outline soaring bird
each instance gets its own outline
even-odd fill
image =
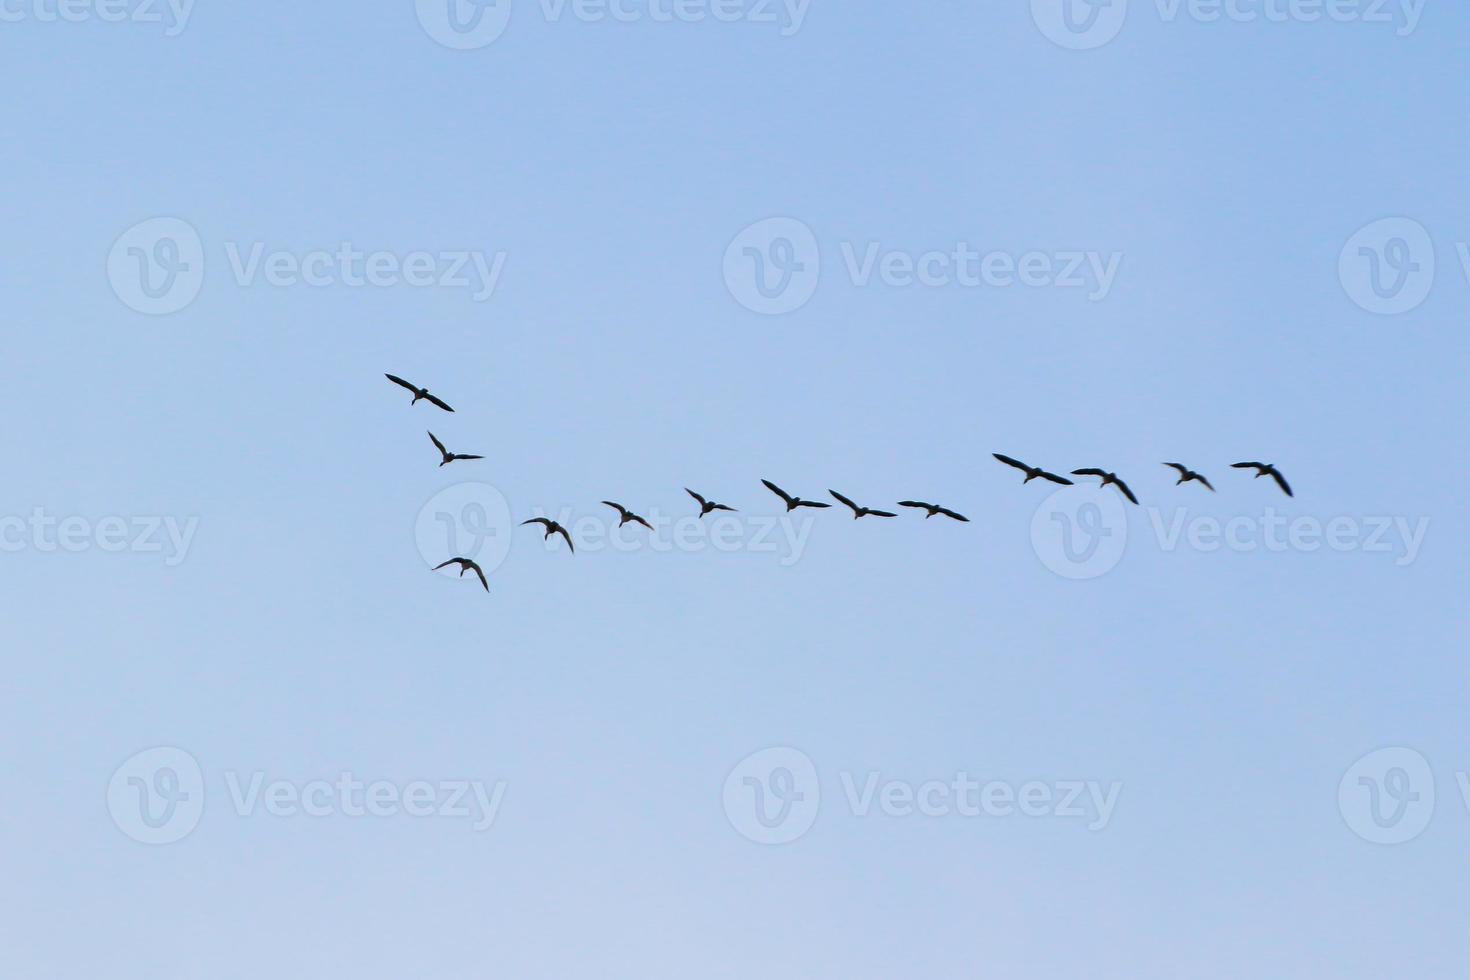
[[[439,439],[430,431],[428,434],[433,444],[439,451],[443,458],[439,466],[441,467],[457,460],[471,460],[484,459],[481,455],[450,453]]]
[[[627,523],[632,522],[640,524],[651,531],[653,530],[650,524],[642,517],[632,512],[620,504],[610,501],[602,501],[602,503],[618,511],[620,516],[619,528]]]
[[[484,573],[477,563],[468,558],[458,557],[449,560],[434,568],[435,572],[450,565],[458,564],[460,568],[461,579],[467,571],[474,571],[480,580],[486,591],[489,592],[488,582]]]
[[[822,502],[809,501],[789,494],[769,480],[761,480],[764,485],[785,502],[788,513],[800,507],[817,508],[830,508],[830,504]]]
[[[895,513],[873,509],[865,507],[861,507],[845,496],[829,488],[829,494],[853,511],[855,520],[865,516],[873,516],[887,518],[893,518],[897,516]]]
[[[735,508],[709,501],[703,496],[685,487],[687,493],[700,504],[701,508],[700,517],[703,517],[714,511],[724,511],[735,512]]]
[[[1105,487],[1110,484],[1115,485],[1126,498],[1134,505],[1138,505],[1138,500],[1126,483],[1117,477],[1117,475],[1099,468],[1083,468],[1072,471],[1073,475],[1101,477],[1100,487]]]
[[[1283,492],[1289,497],[1294,496],[1293,491],[1283,476],[1274,464],[1270,464],[1258,462],[1240,462],[1232,465],[1233,468],[1253,468],[1257,470],[1255,478],[1269,475],[1273,478]]]
[[[962,522],[969,522],[968,518],[956,512],[939,505],[911,500],[899,501],[900,506],[923,509],[927,511],[926,520],[940,514]]]
[[[385,374],[385,378],[415,394],[411,404],[416,404],[420,399],[426,400],[446,411],[453,413],[454,409],[437,397],[431,394],[427,388],[420,388],[401,378],[390,374]]]
[[[1020,470],[1026,473],[1025,483],[1037,478],[1041,478],[1060,485],[1073,485],[1073,481],[1049,472],[1037,467],[1033,467],[1003,454],[993,453],[994,458],[1005,464]]]
[[[565,528],[555,521],[544,517],[539,517],[522,522],[522,526],[533,524],[540,524],[545,526],[544,540],[549,538],[554,533],[560,534],[566,542],[570,550],[574,553],[575,549],[571,539]]]
[[[1179,463],[1164,463],[1163,465],[1173,468],[1179,473],[1179,478],[1176,482],[1175,486],[1191,481],[1196,481],[1201,483],[1213,493],[1214,488],[1208,479],[1200,474]]]

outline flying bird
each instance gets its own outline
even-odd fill
[[[893,518],[897,516],[895,513],[873,509],[865,507],[861,507],[848,498],[837,492],[829,489],[829,494],[853,511],[855,520],[865,516],[873,516],[887,518]]]
[[[431,394],[427,388],[420,388],[401,378],[390,374],[385,374],[385,378],[415,394],[411,404],[416,404],[420,399],[426,400],[446,411],[453,413],[454,409],[437,397]]]
[[[1173,468],[1179,473],[1179,478],[1176,482],[1175,486],[1191,481],[1201,482],[1210,491],[1214,492],[1214,488],[1208,479],[1200,474],[1179,463],[1164,463],[1163,465]]]
[[[484,459],[481,455],[450,453],[439,439],[430,431],[428,435],[434,445],[439,451],[443,458],[439,466],[441,467],[457,460],[471,460]]]
[[[724,511],[735,512],[734,508],[721,504],[712,502],[708,500],[703,496],[691,490],[686,487],[686,492],[701,505],[700,517],[703,517],[714,511]]]
[[[1023,484],[1037,478],[1041,478],[1060,485],[1074,485],[1072,481],[1037,467],[1033,467],[1003,454],[993,453],[994,458],[1005,464],[1027,473]]]
[[[968,518],[954,511],[935,504],[909,500],[899,502],[900,506],[923,509],[927,511],[926,520],[940,514],[962,522],[969,522]]]
[[[602,501],[602,503],[618,511],[620,516],[619,528],[627,523],[632,522],[640,524],[651,531],[653,530],[650,524],[642,517],[636,514],[619,504],[611,501]]]
[[[1257,470],[1255,478],[1269,475],[1273,478],[1283,492],[1290,497],[1294,496],[1292,489],[1275,465],[1258,462],[1240,462],[1232,465],[1233,468],[1253,468]]]
[[[522,522],[522,526],[533,524],[543,524],[546,529],[542,540],[549,539],[552,534],[560,534],[566,542],[570,550],[574,553],[575,549],[571,539],[565,528],[555,521],[544,517],[539,517]]]
[[[788,512],[792,511],[800,507],[817,508],[830,508],[830,503],[810,501],[789,494],[769,480],[761,480],[764,485],[784,501]]]
[[[1129,487],[1115,474],[1099,468],[1083,468],[1072,471],[1072,475],[1101,477],[1100,487],[1105,487],[1111,484],[1117,487],[1128,500],[1135,505],[1139,503],[1136,497]]]
[[[484,573],[476,562],[468,558],[458,557],[449,560],[434,568],[435,572],[450,565],[458,564],[460,568],[459,578],[462,578],[467,571],[474,571],[484,587],[486,592],[489,592],[488,582]]]

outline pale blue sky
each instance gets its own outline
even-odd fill
[[[811,4],[801,24],[591,21],[520,0],[502,37],[477,50],[447,50],[421,27],[413,2],[197,4],[184,24],[49,20],[28,0],[6,6],[0,255],[9,317],[0,517],[196,526],[186,550],[60,550],[17,530],[1,554],[10,683],[0,686],[0,768],[8,777],[0,859],[0,972],[17,977],[1444,977],[1464,977],[1470,816],[1455,779],[1470,768],[1465,660],[1467,283],[1455,246],[1469,239],[1464,8],[1432,1],[1407,37],[1391,23],[1211,22],[1136,0],[1115,40],[1085,52],[1048,41],[1024,4]],[[483,591],[427,572],[414,524],[434,494],[467,479],[494,485],[518,521],[541,509],[607,518],[602,498],[675,519],[690,514],[686,485],[740,508],[746,522],[779,514],[763,476],[809,498],[835,488],[875,507],[913,496],[962,509],[973,523],[815,516],[798,556],[705,547],[548,550],[524,527]],[[967,242],[983,251],[1121,254],[1115,283],[1099,302],[1072,288],[855,285],[841,255],[872,242],[916,256]],[[995,450],[1061,470],[1104,464],[1139,492],[1121,562],[1097,577],[1069,580],[1031,527],[1049,491],[990,460]],[[347,771],[363,782],[504,782],[494,825],[479,833],[468,819],[237,813],[229,774],[298,786]],[[226,250],[305,253],[349,243],[361,251],[506,254],[497,290],[238,283]],[[1122,785],[1106,827],[1060,817],[858,814],[843,789],[875,772],[886,780]],[[818,241],[822,275],[810,303],[780,317],[750,312],[721,277],[726,246],[769,216],[799,219]],[[184,219],[204,243],[199,297],[166,317],[135,313],[108,283],[108,253],[130,227],[163,215]],[[1416,550],[1163,547],[1158,537],[1181,517],[1429,522]],[[814,763],[822,801],[814,826],[780,847],[748,841],[721,799],[727,775],[753,751],[797,748]],[[1422,225],[1437,250],[1425,302],[1394,316],[1365,312],[1339,277],[1339,253],[1363,225],[1400,215]],[[108,795],[119,765],[156,745],[184,749],[202,769],[205,809],[193,833],[162,846],[131,840]],[[1430,761],[1438,799],[1422,835],[1395,845],[1363,840],[1365,811],[1339,805],[1339,781],[1365,753],[1401,745]],[[1298,488],[1291,501],[1228,463],[1275,460]],[[385,382],[385,370],[429,386],[459,410],[448,417]],[[1205,471],[1220,493],[1172,486],[1168,458]],[[480,461],[438,470],[426,427]],[[1110,503],[1090,487],[1061,500]]]

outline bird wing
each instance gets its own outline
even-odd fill
[[[568,545],[570,550],[574,553],[575,549],[571,539],[566,529],[557,525],[555,531],[561,535]]]
[[[880,510],[868,509],[867,513],[872,516],[876,516],[888,518],[894,518],[898,515],[894,513]]]
[[[903,501],[899,501],[898,504],[900,506],[923,509],[927,510],[931,509],[932,505],[916,501],[908,500]]]
[[[469,569],[475,572],[484,587],[485,591],[489,592],[488,582],[485,575],[482,570],[477,564],[470,562],[468,565]]]
[[[1194,478],[1199,482],[1206,486],[1211,492],[1215,492],[1215,489],[1207,478],[1199,474],[1195,474]]]
[[[1115,481],[1119,489],[1128,500],[1135,505],[1139,504],[1138,499],[1125,482],[1120,479]]]
[[[454,460],[476,460],[485,458],[481,455],[469,454],[452,454]]]
[[[1006,455],[997,453],[992,453],[993,457],[1005,464],[1024,471],[1029,471],[1029,467],[1020,461]]]
[[[392,382],[408,390],[417,394],[418,390],[416,386],[401,378],[391,374],[385,374],[385,377]]]
[[[602,503],[607,506],[613,508],[619,512],[620,516],[625,518],[630,516],[628,511],[621,505],[611,501],[604,500]]]
[[[790,504],[794,502],[794,498],[772,482],[764,479],[761,482],[770,490],[787,503]]]
[[[652,525],[642,517],[635,514],[629,514],[629,520],[640,524],[649,530],[653,531]]]
[[[687,493],[703,507],[707,505],[707,500],[701,495],[685,487]]]
[[[1178,463],[1163,463],[1162,465],[1173,468],[1182,476],[1187,475],[1189,471],[1187,467]]]
[[[1063,477],[1044,471],[1039,474],[1043,478],[1057,484],[1070,486],[1075,484],[1071,481]]]
[[[969,519],[963,515],[946,508],[941,507],[936,511],[955,520],[968,523]]]
[[[795,506],[802,507],[825,509],[831,507],[829,503],[803,500],[795,501]]]
[[[453,413],[455,410],[442,400],[435,395],[426,393],[424,397],[433,404],[448,412]]]
[[[1107,472],[1099,468],[1084,468],[1071,471],[1073,475],[1077,475],[1105,477]]]
[[[447,456],[449,455],[443,443],[429,430],[428,434],[434,446],[439,450],[441,454]]]
[[[1294,496],[1292,489],[1282,475],[1273,467],[1267,469],[1267,471],[1287,496]]]
[[[721,504],[714,504],[711,509],[721,511],[736,512],[736,508]]]
[[[1232,465],[1232,468],[1255,468],[1259,470],[1265,470],[1265,464],[1258,462],[1239,462]]]
[[[549,528],[552,523],[550,519],[542,517],[534,518],[522,522],[522,526],[533,524],[541,524],[546,526]]]
[[[436,566],[433,570],[437,571],[461,561],[461,559],[454,558],[444,562]]]
[[[829,494],[856,513],[862,510],[853,501],[834,490],[829,489]]]

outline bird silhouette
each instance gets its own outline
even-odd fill
[[[762,483],[785,502],[787,511],[792,511],[800,507],[817,508],[830,508],[830,504],[823,502],[808,501],[798,497],[792,496],[770,481],[762,479]]]
[[[1072,475],[1089,476],[1096,476],[1101,478],[1100,487],[1105,487],[1110,484],[1115,485],[1126,498],[1134,505],[1138,505],[1138,500],[1126,483],[1117,477],[1117,475],[1099,468],[1083,468],[1072,471]]]
[[[724,511],[735,512],[735,508],[709,501],[702,495],[691,490],[686,487],[686,492],[699,503],[701,508],[700,517],[703,517],[714,511]]]
[[[450,565],[458,564],[460,568],[459,578],[462,578],[467,571],[474,571],[477,575],[487,593],[489,592],[488,582],[484,573],[478,564],[469,558],[457,557],[449,560],[434,568],[435,572]]]
[[[1022,483],[1027,483],[1036,478],[1041,478],[1060,485],[1074,485],[1072,481],[1037,467],[1033,467],[1011,457],[997,453],[992,453],[993,457],[1001,462],[1024,472],[1026,476]]]
[[[434,445],[439,451],[443,457],[439,466],[441,467],[457,460],[474,460],[483,459],[483,456],[471,454],[450,453],[439,439],[429,430],[428,435]]]
[[[640,524],[651,531],[653,530],[652,526],[642,517],[632,512],[620,504],[610,501],[602,501],[602,503],[618,511],[620,516],[619,527],[627,523],[632,522]]]
[[[969,522],[968,518],[954,511],[935,504],[909,500],[899,502],[900,506],[923,509],[927,511],[926,520],[940,514],[962,522]]]
[[[570,550],[574,553],[575,549],[572,540],[565,528],[555,521],[544,517],[539,517],[522,522],[522,526],[533,524],[544,525],[545,529],[543,540],[549,539],[552,534],[560,534],[566,542]]]
[[[897,516],[895,513],[859,506],[851,500],[838,492],[829,489],[829,494],[853,511],[855,520],[865,516],[873,516],[887,518],[893,518]]]
[[[437,397],[431,394],[427,388],[421,388],[399,377],[389,374],[385,374],[385,378],[415,394],[411,404],[415,404],[421,399],[426,400],[446,411],[453,413],[454,409]]]
[[[1215,489],[1207,478],[1200,474],[1179,463],[1165,463],[1161,465],[1173,468],[1179,473],[1179,477],[1176,481],[1176,486],[1190,481],[1200,482],[1213,493]]]
[[[1274,464],[1270,464],[1258,462],[1240,462],[1232,464],[1232,468],[1253,468],[1257,470],[1255,478],[1269,475],[1273,478],[1283,492],[1290,497],[1294,496],[1293,491],[1283,476]]]

